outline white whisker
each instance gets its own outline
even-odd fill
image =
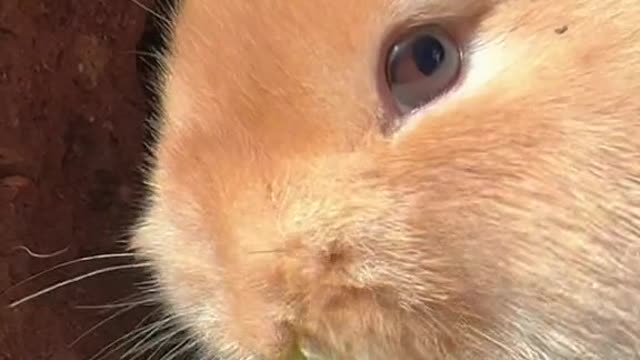
[[[13,290],[18,287],[43,276],[56,270],[75,264],[89,261],[94,260],[108,259],[121,258],[130,258],[136,255],[132,253],[113,253],[111,254],[106,254],[94,255],[81,258],[65,262],[57,265],[53,267],[31,276],[17,283],[3,291],[0,296],[5,294],[8,292]]]
[[[160,323],[166,322],[164,320],[159,320],[145,326],[139,329],[134,327],[133,329],[105,346],[91,357],[89,360],[95,360],[103,358],[117,351],[131,342],[137,339],[155,328]],[[152,316],[155,311],[153,311],[145,317],[140,323],[142,323]],[[105,353],[108,349],[110,351]],[[121,342],[126,339],[127,341]],[[114,346],[117,346],[110,350]]]
[[[146,342],[150,339],[159,331],[163,330],[167,324],[171,325],[171,321],[173,321],[177,316],[170,316],[159,322],[161,323],[155,322],[158,324],[150,331],[149,331],[147,335],[135,344],[128,350],[123,354],[122,358],[127,358],[132,355],[142,344]],[[133,360],[148,350],[148,346],[145,351],[138,351],[138,355],[133,356],[130,360]]]
[[[157,307],[157,308],[151,311],[142,319],[136,324],[133,329],[137,329],[141,326],[149,319],[160,310],[160,307]],[[152,324],[155,323],[154,321]]]
[[[187,351],[195,345],[188,337],[181,342],[177,344],[167,353],[160,359],[163,360],[171,360],[175,359],[176,356],[178,356],[186,351]]]
[[[137,0],[131,0],[131,2],[135,4],[148,13],[152,15],[166,24],[164,25],[169,25],[171,24],[170,20],[163,16],[159,13],[150,8],[139,1]]]
[[[144,51],[126,51],[125,54],[130,55],[134,55],[151,58],[159,60],[163,60],[164,58],[162,55],[157,53]]]
[[[73,341],[67,345],[68,348],[72,348],[74,346],[89,334],[96,330],[102,326],[110,321],[131,310],[138,306],[136,305],[132,305],[116,312],[110,316],[102,320],[87,330],[79,336]]]
[[[41,253],[37,253],[33,251],[27,247],[23,245],[19,245],[21,246],[17,246],[13,247],[14,251],[21,250],[25,252],[30,256],[34,258],[41,259],[47,259],[55,257],[61,255],[69,250],[68,246],[62,249],[52,253],[45,254]]]
[[[136,293],[133,293],[118,299],[113,302],[108,304],[96,305],[75,305],[74,308],[79,309],[90,308],[88,309],[94,308],[98,308],[104,305],[110,305],[122,303],[126,301],[135,301],[139,300],[143,298],[138,292],[134,292]]]
[[[175,325],[172,321],[176,318],[173,316],[164,320],[163,323],[157,325],[152,330],[150,334],[148,330],[146,335],[143,339],[139,341],[130,349],[125,352],[121,357],[124,359],[134,360],[143,355],[155,347],[156,348],[151,355],[146,358],[151,360],[159,351],[163,349],[164,345],[172,339],[178,334],[184,330],[177,329],[173,331],[169,330]],[[159,337],[159,339],[152,341],[137,349],[140,345],[150,339],[160,331],[169,333]],[[133,355],[135,351],[137,354]]]
[[[153,359],[164,347],[168,343],[181,333],[186,331],[186,327],[182,328],[179,328],[160,338],[156,340],[151,342],[140,349],[138,354],[129,360],[134,360],[140,356],[147,352],[154,347],[156,348],[146,359]]]
[[[77,309],[82,310],[110,310],[117,309],[134,305],[137,306],[154,304],[156,300],[150,299],[145,299],[140,301],[121,303],[110,304],[98,305],[83,305],[73,306]]]
[[[23,298],[19,300],[12,302],[9,306],[9,308],[13,308],[18,306],[26,302],[53,291],[63,287],[83,280],[89,278],[102,274],[116,271],[121,270],[139,268],[148,266],[148,263],[140,263],[136,264],[133,264],[114,266],[93,271],[73,278],[68,280],[63,281],[39,291]]]
[[[284,249],[274,249],[272,250],[260,250],[250,251],[246,253],[250,255],[259,254],[264,254],[283,253],[287,251]]]
[[[108,304],[92,305],[77,305],[73,307],[81,310],[103,310],[116,309],[126,307],[133,305],[137,306],[142,305],[152,304],[157,301],[151,297],[146,295],[135,294],[126,297],[117,302],[112,303]],[[132,301],[124,301],[129,299],[132,299]]]

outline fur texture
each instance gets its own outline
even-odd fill
[[[279,359],[297,343],[308,353],[343,360],[431,360],[638,359],[640,355],[640,2],[636,0],[424,0],[226,1],[184,0],[175,24],[171,54],[166,60],[161,123],[150,180],[153,191],[146,216],[134,233],[132,247],[153,264],[154,274],[171,309],[205,347],[208,355],[218,354],[225,360]],[[465,49],[465,69],[457,87],[432,106],[399,120],[388,115],[378,73],[387,43],[410,24],[442,23]]]

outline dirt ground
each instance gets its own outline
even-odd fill
[[[148,110],[135,51],[143,33],[147,13],[130,0],[0,0],[0,360],[87,359],[136,324],[142,315],[132,312],[107,323],[71,346],[75,339],[106,316],[101,310],[80,308],[80,306],[110,303],[133,292],[133,276],[127,271],[116,271],[70,285],[11,309],[6,306],[11,302],[61,280],[114,263],[99,261],[77,264],[17,287],[19,281],[62,262],[85,256],[116,251],[116,241],[122,237],[125,227],[133,218],[132,205],[139,194],[138,168],[142,158],[143,123]],[[56,257],[42,258],[29,255],[23,246],[37,253],[57,253]]]

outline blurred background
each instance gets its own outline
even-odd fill
[[[107,262],[97,261],[75,264],[53,272],[26,284],[15,286],[24,279],[61,263],[82,257],[118,251],[115,243],[125,235],[125,227],[135,219],[135,204],[141,193],[139,170],[143,156],[144,122],[151,109],[149,105],[150,94],[145,89],[149,68],[142,53],[154,45],[158,35],[150,14],[131,0],[0,0],[0,360],[61,360],[90,359],[107,345],[137,325],[145,315],[145,309],[136,309],[111,320],[95,330],[86,332],[114,312],[94,305],[110,304],[134,293],[135,271],[115,271],[70,285],[11,309],[7,307],[9,303],[55,283],[106,266]],[[142,6],[151,6],[153,1],[141,0]],[[43,258],[35,253],[52,255]],[[104,358],[120,358],[112,354]]]

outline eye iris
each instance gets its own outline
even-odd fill
[[[434,74],[445,60],[446,53],[444,47],[440,41],[433,37],[428,35],[425,35],[415,40],[412,46],[412,54],[417,68],[426,76],[430,76]]]
[[[397,111],[401,114],[408,113],[429,103],[447,91],[457,79],[461,66],[462,53],[454,40],[448,33],[438,26],[426,26],[418,29],[408,36],[399,39],[390,49],[386,56],[385,80]]]

